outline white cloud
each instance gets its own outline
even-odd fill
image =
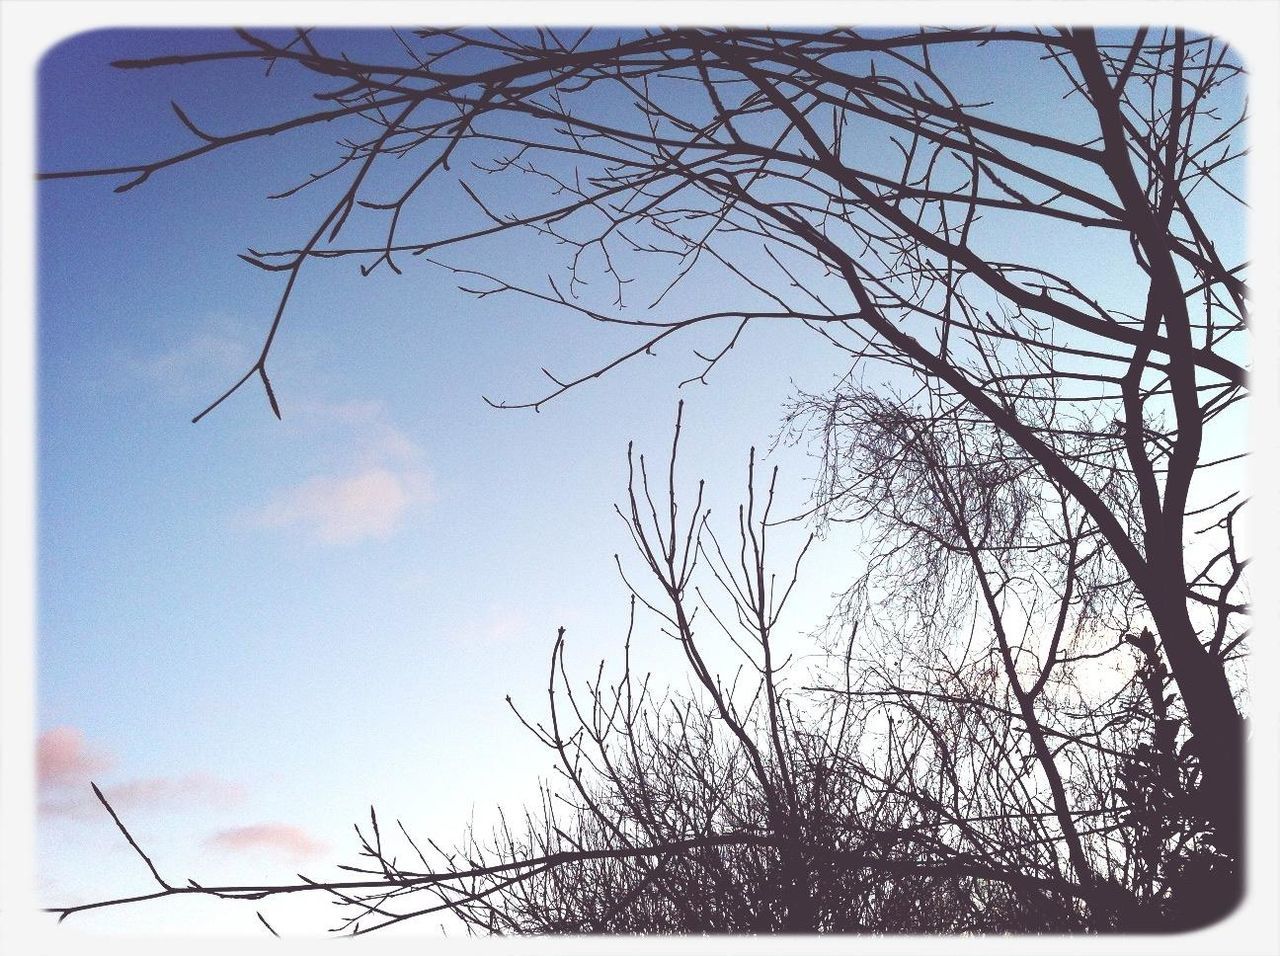
[[[327,543],[347,543],[369,538],[385,539],[397,530],[411,505],[425,497],[425,483],[419,475],[395,471],[386,467],[372,467],[349,475],[316,475],[280,492],[265,506],[255,513],[256,523],[266,527],[296,527],[306,529],[318,539]]]
[[[131,354],[123,358],[125,367],[133,376],[171,396],[185,401],[197,397],[214,396],[250,367],[261,343],[255,337],[256,333],[245,325],[224,316],[216,316],[208,320],[205,327],[188,338],[161,350],[147,354]]]
[[[508,644],[528,636],[533,625],[528,614],[521,610],[507,606],[493,606],[467,619],[452,635],[453,639],[468,646],[491,646]]]
[[[387,539],[398,531],[415,508],[433,500],[429,474],[425,468],[421,449],[389,420],[381,404],[356,401],[336,404],[308,403],[297,409],[306,431],[313,434],[322,448],[331,444],[341,449],[349,462],[346,468],[322,471],[275,492],[265,504],[248,513],[249,522],[259,527],[299,530],[326,544],[348,544],[368,539]]]

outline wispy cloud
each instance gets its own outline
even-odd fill
[[[404,476],[382,466],[343,476],[314,476],[295,486],[282,490],[266,505],[256,512],[256,522],[264,527],[299,527],[308,529],[318,540],[329,543],[346,543],[368,538],[387,538],[398,528],[416,494]]]
[[[392,421],[383,404],[373,401],[318,401],[291,393],[287,406],[286,435],[298,440],[303,451],[329,463],[298,482],[266,492],[264,501],[237,516],[257,528],[295,530],[321,543],[339,545],[394,536],[417,506],[431,502],[433,495],[422,449]],[[178,400],[210,400],[251,366],[259,343],[253,328],[228,316],[211,316],[202,328],[183,340],[150,352],[125,355],[122,361],[129,378]]]
[[[115,769],[116,760],[87,744],[79,728],[60,726],[43,732],[37,740],[37,776],[39,792],[39,811],[43,816],[90,820],[104,813],[90,789],[90,781]],[[124,812],[158,808],[227,807],[236,803],[244,796],[240,787],[204,772],[181,776],[134,778],[102,786],[103,793],[115,809]]]
[[[314,474],[297,483],[277,490],[265,504],[248,513],[249,522],[260,527],[297,529],[324,543],[347,544],[368,539],[385,539],[397,532],[414,508],[432,500],[431,482],[419,447],[390,421],[382,406],[368,401],[333,404],[311,403],[299,408],[306,427],[344,450],[350,464],[344,470]]]
[[[325,851],[327,846],[297,826],[279,823],[263,823],[225,829],[210,835],[204,842],[207,847],[234,852],[264,852],[298,861],[313,857]]]
[[[175,398],[186,400],[206,397],[213,390],[219,391],[246,370],[253,361],[255,350],[255,333],[244,324],[225,316],[211,316],[203,327],[188,337],[155,351],[129,354],[123,360],[124,369],[134,378]]]
[[[457,635],[460,641],[470,644],[506,644],[527,634],[530,628],[529,616],[522,611],[506,607],[491,607],[462,626]]]
[[[243,789],[237,785],[205,773],[194,773],[176,777],[161,777],[139,778],[104,788],[104,792],[114,805],[126,807],[142,807],[162,805],[188,805],[195,803],[206,806],[221,807],[233,805],[243,799]]]
[[[536,603],[517,606],[504,603],[495,603],[466,616],[460,625],[449,632],[449,640],[470,647],[499,647],[532,642],[536,646],[553,641],[558,627],[563,626],[573,631],[584,624],[599,625],[576,607],[562,604],[542,605]]]

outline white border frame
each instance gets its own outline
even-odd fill
[[[1250,73],[1250,238],[1254,372],[1251,377],[1256,613],[1251,669],[1252,735],[1250,747],[1248,888],[1245,900],[1233,915],[1206,930],[1177,935],[1070,937],[794,937],[646,938],[602,937],[460,940],[366,940],[361,945],[377,952],[418,951],[484,953],[742,953],[921,953],[1079,953],[1084,946],[1099,954],[1226,953],[1280,955],[1280,847],[1278,769],[1280,762],[1280,671],[1274,633],[1280,614],[1277,481],[1280,348],[1277,278],[1280,274],[1280,209],[1277,205],[1280,7],[1274,0],[1186,0],[1178,3],[1023,0],[824,2],[820,0],[676,0],[585,2],[581,0],[471,0],[467,4],[279,0],[97,3],[84,0],[0,0],[0,211],[0,657],[0,953],[221,953],[233,945],[239,953],[311,951],[317,940],[87,936],[68,924],[55,928],[38,913],[34,886],[35,494],[35,86],[37,62],[44,52],[73,34],[101,28],[254,25],[368,26],[422,21],[442,25],[605,25],[761,23],[775,19],[788,25],[1021,24],[1069,22],[1103,26],[1173,23],[1224,37],[1240,52]]]

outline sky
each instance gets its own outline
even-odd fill
[[[681,473],[727,512],[743,489],[748,448],[768,445],[791,389],[831,384],[830,347],[782,328],[752,330],[705,387],[674,388],[699,366],[685,346],[665,350],[534,412],[492,410],[481,397],[528,399],[546,386],[539,367],[585,372],[615,347],[578,322],[510,300],[477,300],[458,292],[449,274],[412,259],[403,276],[360,277],[351,263],[314,269],[301,284],[271,366],[284,420],[276,421],[260,391],[248,387],[195,426],[189,420],[253,362],[279,283],[234,258],[248,244],[290,238],[301,213],[262,201],[316,161],[303,137],[296,150],[255,149],[173,170],[147,187],[117,196],[101,181],[43,184],[39,194],[39,693],[42,882],[52,903],[147,886],[148,875],[95,804],[86,781],[97,780],[162,868],[202,880],[289,879],[301,864],[311,876],[355,856],[353,826],[370,807],[444,843],[459,838],[472,813],[483,823],[498,803],[517,808],[552,765],[503,704],[506,695],[540,715],[555,628],[567,627],[569,659],[585,675],[622,645],[628,600],[612,560],[629,542],[612,506],[625,495],[627,442],[664,461],[679,398],[687,400]],[[172,97],[210,130],[239,122],[258,91],[252,70],[124,73],[104,67],[110,59],[208,44],[201,34],[102,33],[77,37],[47,55],[41,71],[40,152],[45,169],[146,157],[190,140],[167,106]],[[842,566],[815,556],[792,622],[799,631],[818,623]],[[163,930],[176,922],[168,904],[76,920],[89,930]],[[811,466],[802,450],[779,450],[780,497],[799,507]],[[235,927],[216,903],[181,915],[180,924],[261,931],[248,909]],[[520,257],[525,239],[515,235],[485,250],[496,259]],[[659,671],[668,649],[653,646],[650,660]]]
[[[235,260],[238,252],[291,244],[319,200],[263,201],[316,168],[333,135],[322,129],[179,166],[120,196],[104,180],[44,183],[39,191],[38,748],[41,889],[52,904],[147,888],[150,878],[93,799],[87,781],[96,780],[164,874],[206,882],[288,880],[300,869],[316,878],[355,858],[353,826],[370,807],[446,844],[474,817],[482,828],[498,804],[518,808],[552,764],[503,704],[506,696],[540,714],[555,628],[567,627],[569,661],[584,677],[622,645],[628,599],[612,562],[629,540],[611,507],[625,495],[627,442],[663,461],[679,397],[686,401],[681,470],[687,490],[706,477],[714,514],[728,513],[742,492],[748,448],[770,446],[788,397],[829,387],[843,368],[819,338],[780,326],[754,325],[707,386],[674,387],[699,368],[686,343],[663,349],[534,411],[495,411],[482,400],[535,398],[546,385],[539,368],[581,373],[612,357],[619,341],[545,307],[504,296],[478,300],[459,291],[448,272],[411,259],[401,277],[382,270],[364,279],[350,260],[307,268],[270,365],[284,420],[276,421],[259,389],[248,386],[195,426],[189,420],[253,362],[280,280]],[[285,70],[265,80],[253,70],[110,71],[110,59],[206,48],[225,33],[120,31],[81,35],[47,54],[40,73],[40,167],[52,170],[133,161],[190,144],[168,101],[214,132],[273,115],[310,92]],[[85,930],[171,932],[177,927],[260,934],[253,912],[199,900],[76,917]],[[834,592],[859,566],[838,534],[811,552],[787,625],[797,636],[819,624]],[[815,466],[804,447],[775,449],[783,508],[801,508]],[[516,232],[478,248],[485,265],[532,268],[528,238]],[[281,932],[316,932],[316,912],[290,903],[272,921]],[[451,223],[474,213],[450,195],[431,198],[424,214]],[[670,649],[649,629],[640,653],[675,680]],[[685,301],[711,308],[724,293],[706,285]]]

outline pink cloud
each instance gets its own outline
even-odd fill
[[[329,543],[346,543],[368,538],[387,538],[397,529],[412,504],[426,496],[425,483],[420,475],[387,467],[374,466],[347,476],[316,476],[283,491],[253,516],[255,523],[268,527],[299,527],[309,531],[320,540]]]
[[[194,774],[181,777],[138,778],[114,785],[101,787],[104,795],[113,808],[120,813],[160,809],[223,808],[231,806],[243,798],[243,791],[238,786],[208,775]],[[103,816],[105,812],[85,781],[81,784],[42,788],[38,810],[43,816],[90,820]]]
[[[264,823],[231,828],[216,832],[205,840],[206,846],[229,851],[264,851],[300,860],[314,856],[326,850],[326,845],[314,838],[299,827],[278,823]]]
[[[86,746],[83,734],[79,729],[67,726],[51,728],[39,736],[36,749],[37,779],[41,788],[71,785],[87,785],[91,776],[109,769],[112,762],[105,756],[94,752]]]
[[[232,805],[243,798],[243,790],[238,786],[207,774],[195,773],[180,777],[164,777],[135,779],[112,787],[104,788],[105,795],[114,806],[143,807],[165,804],[193,804],[220,807]]]
[[[389,419],[386,408],[376,401],[303,402],[295,433],[319,451],[326,451],[325,460],[344,462],[330,471],[315,473],[294,484],[278,489],[260,506],[241,516],[254,526],[298,530],[323,543],[346,544],[368,539],[386,539],[396,533],[416,506],[431,503],[435,497],[422,449]]]
[[[91,791],[90,779],[114,769],[114,759],[89,747],[78,728],[64,726],[51,729],[41,734],[37,742],[37,776],[39,788],[39,811],[42,815],[80,819],[95,819],[105,812]],[[205,773],[193,773],[184,776],[137,778],[101,787],[112,807],[119,811],[152,809],[159,807],[226,807],[241,799],[242,791],[238,786]]]

